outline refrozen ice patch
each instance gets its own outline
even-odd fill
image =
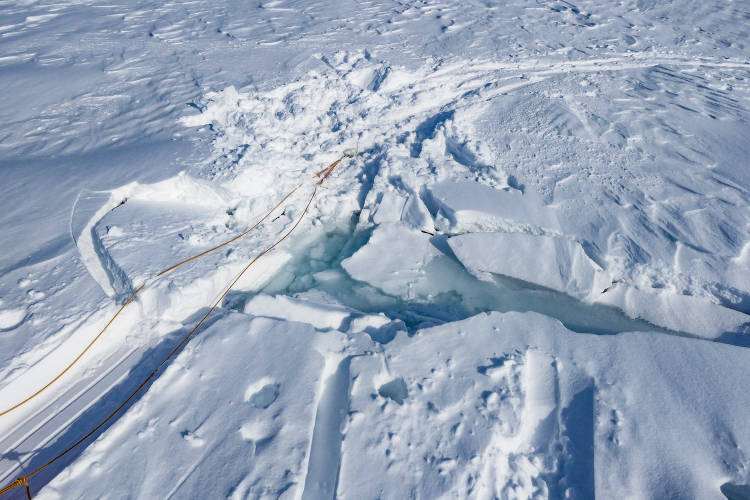
[[[388,398],[400,405],[404,405],[404,401],[408,396],[408,390],[403,378],[396,378],[382,385],[378,389],[378,394],[384,398]]]
[[[253,384],[246,390],[246,400],[255,407],[259,409],[266,409],[276,400],[279,394],[279,384],[269,377],[265,377],[259,381]]]

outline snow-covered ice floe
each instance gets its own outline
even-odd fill
[[[0,230],[0,413],[41,387],[75,358],[134,290],[149,285],[75,366],[40,395],[0,419],[0,487],[40,466],[91,430],[133,391],[206,311],[247,262],[293,228],[313,190],[313,175],[354,147],[320,188],[295,232],[244,275],[204,326],[139,395],[86,442],[30,480],[36,498],[730,498],[750,498],[749,428],[750,338],[750,70],[746,8],[737,2],[505,3],[499,6],[450,1],[392,3],[265,1],[248,8],[202,1],[118,6],[35,2],[0,6],[0,84],[10,98],[0,128]],[[305,185],[242,240],[157,278],[155,274],[247,230],[301,181]]]
[[[721,484],[746,480],[750,439],[746,409],[750,403],[747,391],[750,352],[723,344],[652,333],[632,333],[615,336],[581,335],[565,329],[559,322],[535,313],[490,313],[396,337],[381,352],[366,337],[331,331],[322,334],[300,323],[247,317],[234,312],[214,323],[180,355],[129,412],[45,488],[43,498],[76,498],[86,496],[196,497],[208,492],[233,498],[289,496],[355,498],[439,497],[484,498],[592,498],[672,496],[716,498]]]

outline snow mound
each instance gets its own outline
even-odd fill
[[[18,326],[24,319],[26,316],[27,310],[18,308],[20,309],[4,309],[0,310],[0,330],[7,330],[12,329]]]

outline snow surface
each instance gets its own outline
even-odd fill
[[[138,285],[150,284],[71,371],[38,397],[0,419],[0,487],[38,467],[83,436],[134,390],[252,258],[291,228],[312,191],[310,178],[350,147],[359,150],[327,179],[296,232],[245,274],[207,323],[126,409],[81,446],[30,480],[36,498],[750,498],[750,359],[750,22],[750,10],[744,2],[624,0],[620,2],[320,1],[58,2],[41,1],[0,3],[0,88],[6,97],[0,129],[0,412],[34,392],[75,358]],[[235,244],[154,280],[155,273],[246,230],[302,180],[306,184],[260,227]]]

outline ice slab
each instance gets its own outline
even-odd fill
[[[705,298],[676,294],[670,291],[644,290],[624,285],[615,284],[605,293],[596,298],[597,302],[614,305],[622,310],[631,317],[638,317],[674,330],[686,332],[708,338],[717,338],[727,333],[745,335],[750,335],[750,315],[716,304]]]
[[[588,257],[579,242],[561,237],[520,233],[471,233],[448,238],[448,244],[458,259],[472,272],[480,276],[487,272],[504,275],[544,286],[580,298],[588,297],[596,286],[608,285],[606,276],[600,276],[602,269]]]
[[[500,189],[474,182],[460,181],[442,181],[427,187],[426,199],[438,217],[437,223],[442,231],[449,232],[512,230],[524,230],[536,232],[558,232],[558,224],[554,210],[544,205],[540,197],[529,191],[524,193],[519,190],[510,188]]]
[[[408,296],[413,295],[410,290],[413,285],[425,275],[425,266],[441,254],[430,242],[428,237],[419,231],[398,223],[381,224],[375,228],[367,244],[341,263],[343,267],[354,279],[366,282],[381,289],[387,293],[398,296]]]
[[[301,300],[282,295],[272,296],[261,294],[253,297],[245,304],[244,312],[253,315],[284,319],[290,321],[307,323],[318,329],[340,329],[353,312],[349,309],[328,303],[318,303],[307,300]]]
[[[384,357],[353,358],[350,410],[343,442],[338,498],[397,498],[407,492],[415,497],[504,498],[647,498],[655,494],[721,499],[720,485],[728,481],[744,485],[747,481],[745,449],[750,443],[750,430],[745,422],[750,395],[734,389],[750,383],[750,351],[728,345],[650,333],[631,333],[605,337],[572,333],[556,321],[535,313],[491,313],[425,330],[410,338],[402,334],[385,347]]]
[[[471,233],[452,237],[447,242],[460,262],[479,278],[488,273],[500,274],[553,289],[590,303],[608,304],[623,310],[629,317],[641,319],[672,330],[710,338],[717,338],[726,333],[750,333],[750,316],[715,303],[705,297],[696,297],[679,294],[672,290],[642,289],[620,282],[613,283],[610,275],[590,259],[578,242],[560,237],[519,233]]]

